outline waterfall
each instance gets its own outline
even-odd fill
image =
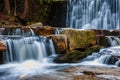
[[[66,26],[68,27],[82,29],[120,29],[120,8],[119,10],[120,6],[120,0],[69,0],[68,3],[67,13],[67,17]]]
[[[112,46],[119,46],[120,44],[120,38],[116,36],[106,36],[108,39],[109,44]]]
[[[53,45],[52,40],[45,37],[40,36],[38,37],[29,37],[13,38],[5,40],[7,46],[7,50],[4,56],[5,56],[5,62],[9,63],[10,62],[23,62],[23,61],[31,59],[36,60],[40,62],[42,62],[44,58],[45,58],[50,55],[55,54],[54,46]],[[48,52],[49,54],[49,55],[47,54]]]
[[[81,64],[84,65],[101,65],[99,64],[104,65],[102,64],[109,65],[107,64],[111,65],[115,65],[120,67],[120,57],[119,59],[120,55],[120,46],[116,46],[118,47],[113,47],[102,49],[98,52],[96,53],[92,53],[94,54],[90,55],[86,58],[84,60]]]

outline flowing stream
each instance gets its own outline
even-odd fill
[[[56,54],[52,40],[52,39],[47,38],[42,36],[37,36],[33,37],[10,37],[4,40],[7,46],[7,50],[5,54],[4,52],[4,60],[5,64],[1,65],[0,66],[0,80],[7,80],[8,78],[11,80],[18,80],[22,77],[28,77],[36,75],[48,74],[57,70],[67,68],[71,66],[89,65],[93,65],[110,66],[120,66],[120,62],[119,58],[115,58],[120,56],[120,47],[112,47],[104,49],[102,49],[98,52],[94,53],[91,55],[90,55],[81,62],[79,63],[74,63],[68,64],[70,63],[58,64],[53,62],[53,59],[57,56]]]

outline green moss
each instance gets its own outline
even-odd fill
[[[70,50],[71,49],[82,48],[86,48],[92,45],[95,45],[96,43],[96,36],[94,31],[90,30],[72,30],[68,29],[70,30],[65,30],[62,32],[60,33],[63,34],[67,35],[69,43]]]
[[[43,2],[49,3],[61,1],[62,2],[63,1],[67,1],[65,0],[39,0],[41,5],[42,4],[45,3]]]
[[[95,46],[88,48],[82,51],[74,50],[69,52],[65,58],[64,59],[65,62],[77,62],[89,55],[94,52],[98,52],[101,47],[99,46]]]

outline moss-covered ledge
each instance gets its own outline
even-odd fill
[[[72,50],[67,52],[66,54],[62,55],[61,55],[54,60],[55,62],[60,63],[71,63],[78,62],[87,56],[93,53],[94,52],[98,52],[100,50],[101,46],[93,46],[88,48],[87,48],[83,50]]]

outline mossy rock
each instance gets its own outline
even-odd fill
[[[101,46],[94,46],[87,48],[81,51],[79,50],[74,50],[70,51],[66,54],[63,56],[56,59],[55,62],[65,63],[69,63],[78,62],[83,59],[87,56],[93,53],[94,52],[98,52],[100,50]]]
[[[66,35],[68,37],[69,45],[70,50],[72,50],[80,48],[86,48],[91,46],[96,45],[96,33],[92,30],[75,30],[71,29],[68,29],[64,30],[60,33]]]

